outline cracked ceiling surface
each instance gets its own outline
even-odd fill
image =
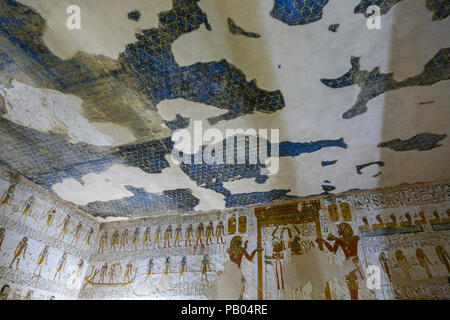
[[[266,203],[295,197],[449,179],[449,98],[450,86],[449,1],[415,0],[139,0],[128,1],[110,0],[1,0],[0,8],[0,163],[18,172],[94,216],[132,217],[201,211]],[[176,130],[185,129],[194,134],[196,121],[201,121],[202,129],[279,129],[279,141],[269,134],[262,143],[279,148],[279,168],[270,168],[267,162],[227,164],[176,164],[170,156],[178,147],[171,137]],[[68,5],[80,7],[81,29],[67,29]],[[377,5],[381,11],[381,29],[366,28],[370,5]],[[193,159],[209,146],[206,142],[190,152]],[[236,147],[248,154],[250,146]]]

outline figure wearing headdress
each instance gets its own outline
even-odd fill
[[[93,234],[94,234],[94,229],[91,227],[90,227],[86,234],[85,241],[85,248],[88,248],[90,246]]]
[[[116,229],[113,234],[110,241],[110,247],[115,253],[117,246],[118,244],[119,246],[119,231]]]
[[[1,250],[2,244],[5,238],[5,233],[6,231],[4,227],[1,227],[0,230],[0,252]]]
[[[125,249],[128,244],[128,229],[125,229],[121,236],[120,243],[119,251],[121,251],[125,250]]]
[[[52,226],[56,213],[56,208],[54,207],[52,207],[47,213],[46,215],[45,212],[41,218],[41,219],[45,219],[43,228],[42,229],[43,232],[45,232]]]
[[[210,261],[208,256],[206,255],[205,254],[201,262],[201,280],[202,282],[204,278],[208,283],[207,272],[209,268],[210,270]]]
[[[132,241],[132,245],[133,245],[135,250],[138,250],[138,245],[140,234],[140,228],[138,227],[136,227],[135,230]]]
[[[22,207],[21,215],[18,221],[20,223],[25,223],[28,217],[32,217],[36,222],[36,218],[32,215],[33,207],[35,203],[35,199],[32,195],[24,204],[23,209]]]
[[[203,223],[200,223],[197,228],[196,233],[196,245],[198,245],[199,241],[201,245],[203,245],[202,240],[202,236],[204,236],[204,227]]]
[[[216,226],[216,230],[215,234],[216,238],[216,243],[219,244],[219,238],[221,244],[225,244],[224,239],[223,241],[224,227],[223,221],[219,221],[218,225]]]
[[[234,236],[230,242],[230,247],[226,251],[229,256],[231,262],[232,262],[237,266],[239,271],[241,268],[242,258],[245,256],[248,261],[252,262],[256,252],[264,250],[261,248],[257,248],[253,250],[251,254],[248,254],[247,249],[248,245],[248,241],[245,241],[244,246],[242,246],[242,236]],[[241,292],[240,299],[242,299],[245,291],[245,287],[246,281],[242,273],[241,274],[240,279],[243,286]],[[235,275],[238,276],[238,274]]]
[[[68,231],[68,229],[70,221],[70,215],[68,215],[63,219],[62,223],[57,226],[58,229],[61,225],[62,227],[61,231],[58,237],[58,239],[64,240],[64,238],[66,234]]]
[[[151,230],[149,226],[147,226],[144,232],[143,241],[143,247],[146,248],[150,240],[150,232]]]
[[[364,279],[362,268],[358,255],[358,248],[359,236],[354,235],[352,227],[347,223],[340,223],[338,226],[338,232],[339,238],[338,238],[331,234],[328,236],[327,241],[323,239],[321,238],[316,239],[316,242],[320,244],[323,243],[331,253],[336,253],[339,248],[341,248],[344,254],[346,261],[352,261],[355,267],[355,270],[350,272],[347,277],[347,283],[350,294],[352,300],[358,300],[358,291],[359,289],[357,281],[356,272],[359,274],[362,279]],[[328,241],[329,241],[334,241],[334,245],[332,245]]]
[[[450,274],[449,257],[445,249],[440,245],[437,245],[435,249],[441,263],[445,265],[448,273]]]
[[[22,237],[24,238],[20,241],[19,242],[15,250],[13,259],[12,260],[10,264],[9,268],[12,268],[13,263],[17,260],[16,264],[16,268],[17,270],[20,262],[20,255],[22,254],[24,260],[26,257],[26,252],[28,245],[28,237]]]
[[[433,265],[429,260],[425,253],[424,252],[421,248],[417,248],[416,251],[416,256],[420,265],[422,266],[426,273],[428,277],[429,278],[431,279],[432,278],[432,274],[430,270],[429,265]]]
[[[151,274],[152,274],[154,266],[153,259],[154,258],[150,258],[148,263],[147,274],[147,280],[148,278]]]
[[[187,260],[186,256],[183,256],[180,264],[180,273],[179,280],[181,280],[181,278],[186,270],[187,270]]]
[[[82,226],[82,222],[80,221],[75,227],[73,231],[72,230],[73,235],[71,243],[71,245],[77,244],[80,236],[81,234]]]
[[[170,257],[167,257],[165,261],[165,266],[164,273],[166,276],[169,272],[170,266]]]
[[[172,227],[170,224],[166,229],[164,235],[164,246],[162,247],[166,248],[166,244],[170,249],[170,239],[172,239]]]
[[[212,240],[212,236],[214,231],[214,226],[212,221],[210,221],[206,228],[206,245],[211,244],[213,244]]]
[[[47,244],[41,252],[39,256],[37,261],[37,265],[33,273],[36,277],[41,277],[42,266],[47,265],[47,264],[49,252],[49,247]],[[36,270],[39,269],[39,274],[36,274]]]
[[[54,275],[53,281],[54,279],[55,281],[56,276],[58,276],[58,282],[60,279],[61,275],[61,271],[64,272],[65,272],[65,267],[67,259],[67,254],[68,253],[64,252],[58,263],[56,271]]]
[[[391,278],[390,268],[389,264],[388,259],[383,251],[379,255],[379,261],[381,266],[383,270],[386,274],[390,282],[392,282],[392,276]]]
[[[99,246],[98,253],[103,253],[104,251],[104,246],[106,245],[108,237],[108,233],[106,230],[102,235],[99,242]]]
[[[160,244],[161,232],[161,226],[158,226],[155,233],[154,247],[157,245],[158,248],[160,248]]]
[[[181,247],[180,243],[180,239],[182,239],[182,228],[181,224],[178,224],[177,228],[175,230],[175,237],[174,246]]]
[[[11,206],[12,200],[14,196],[15,188],[14,184],[8,187],[8,188],[4,193],[0,201],[0,206],[2,210],[2,214],[5,215],[7,206]]]
[[[185,235],[185,247],[189,246],[187,245],[191,246],[191,237],[193,234],[193,228],[192,224],[188,224],[190,225],[186,228]]]

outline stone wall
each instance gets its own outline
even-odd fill
[[[0,286],[1,290],[0,299],[76,299],[78,295],[91,252],[92,246],[98,233],[99,223],[51,194],[20,176],[16,176],[4,169],[0,168]]]

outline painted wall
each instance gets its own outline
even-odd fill
[[[419,185],[312,198],[307,200],[296,200],[259,207],[210,212],[202,214],[165,216],[103,224],[94,249],[79,298],[84,299],[352,299],[423,299],[450,298],[448,285],[449,269],[449,239],[450,219],[449,214],[450,184]],[[376,279],[379,274],[379,289],[371,290],[368,279]],[[187,231],[192,223],[192,232]],[[370,271],[369,266],[378,267]]]
[[[19,176],[15,176],[0,167],[0,286],[1,290],[0,299],[38,299],[42,300],[51,299],[76,299],[80,290],[82,278],[86,270],[93,243],[98,233],[100,223],[77,210],[70,207],[65,203],[41,188]],[[10,186],[15,186],[13,191]]]

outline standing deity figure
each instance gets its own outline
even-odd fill
[[[191,224],[186,228],[185,235],[185,247],[189,246],[187,245],[191,246],[191,237],[193,234],[194,233],[192,224]]]
[[[72,238],[71,245],[76,245],[78,242],[79,238],[81,234],[82,226],[82,222],[79,222],[76,226],[72,232],[73,236]]]
[[[83,268],[84,266],[84,262],[81,258],[77,265],[75,272],[75,276],[72,280],[72,284],[79,280],[82,275]]]
[[[334,235],[330,234],[327,239],[329,241],[334,241],[334,246],[325,240],[320,238],[316,239],[316,242],[320,244],[323,243],[331,253],[336,253],[339,248],[341,248],[344,254],[346,261],[351,261],[354,265],[355,269],[348,274],[347,279],[347,284],[352,300],[358,300],[358,292],[359,288],[356,275],[356,271],[363,280],[364,278],[362,267],[358,255],[358,248],[359,236],[354,235],[352,227],[347,223],[340,223],[338,226],[338,230],[339,238],[335,237]]]
[[[284,258],[283,252],[286,248],[285,243],[281,236],[279,237],[275,236],[274,234],[276,229],[272,235],[273,237],[272,259],[274,260],[274,266],[277,283],[277,290],[281,290],[279,289],[285,290],[283,272],[283,264],[282,262]]]
[[[148,263],[147,276],[147,280],[148,278],[151,274],[152,274],[154,266],[153,258],[150,258]]]
[[[203,246],[202,238],[205,234],[204,233],[204,227],[203,223],[200,223],[197,228],[196,233],[196,244],[194,245],[198,245],[199,241],[201,246],[202,244]]]
[[[54,219],[56,215],[56,209],[57,208],[53,207],[45,214],[45,212],[41,218],[41,219],[45,219],[44,225],[42,229],[43,232],[47,232],[50,227],[52,226]]]
[[[119,267],[118,263],[115,263],[111,265],[109,269],[109,284],[114,283],[114,281],[117,275],[117,268]]]
[[[27,220],[28,217],[31,217],[36,220],[36,218],[32,215],[33,207],[35,203],[35,199],[32,195],[24,204],[23,209],[22,207],[21,215],[18,221],[18,223],[20,223],[25,224]]]
[[[161,226],[158,226],[155,233],[154,247],[155,247],[157,244],[158,248],[160,248],[160,244],[161,232]]]
[[[133,265],[131,261],[126,265],[124,276],[124,282],[126,283],[131,281],[131,276],[133,268]]]
[[[170,249],[170,239],[172,239],[172,227],[170,224],[165,231],[164,240],[165,240],[164,243],[164,248],[166,248],[166,244]]]
[[[210,268],[210,261],[208,257],[208,255],[204,255],[204,256],[201,262],[201,280],[202,282],[204,278],[208,283],[207,272]]]
[[[105,262],[100,271],[99,282],[101,283],[105,283],[105,277],[107,274],[108,269],[108,265],[107,262]]]
[[[421,248],[417,248],[416,251],[416,256],[420,265],[422,266],[426,273],[428,277],[429,278],[431,279],[432,278],[432,274],[430,270],[429,265],[433,265],[429,260],[428,258]]]
[[[381,252],[379,255],[379,261],[381,266],[383,270],[386,274],[390,282],[392,282],[392,279],[390,271],[389,261],[384,252]]]
[[[47,244],[41,252],[38,258],[38,260],[36,268],[34,270],[33,274],[37,277],[41,277],[42,267],[45,265],[43,264],[47,265],[48,258],[49,252],[49,247]],[[37,269],[39,269],[39,274],[36,274]]]
[[[175,236],[174,247],[181,247],[180,243],[180,239],[182,239],[182,228],[181,224],[178,224],[177,228],[175,230]]]
[[[20,255],[22,254],[24,260],[26,257],[26,252],[28,245],[28,237],[22,237],[24,238],[20,241],[19,242],[15,250],[13,259],[12,260],[10,264],[9,268],[12,268],[14,262],[17,260],[16,265],[16,269],[18,269],[20,261]]]
[[[64,252],[58,263],[56,271],[54,275],[53,281],[54,279],[55,281],[56,276],[58,276],[58,281],[60,281],[61,274],[61,270],[63,272],[65,272],[65,267],[67,258],[67,254],[68,253]]]
[[[2,215],[6,215],[6,212],[7,206],[11,206],[12,200],[14,196],[15,188],[15,187],[16,186],[12,185],[8,187],[7,191],[5,191],[0,201],[0,206],[2,210]]]
[[[224,240],[223,239],[224,229],[224,225],[222,221],[219,221],[218,225],[216,226],[216,230],[215,234],[216,238],[216,243],[219,244],[219,238],[221,244],[225,244]]]
[[[57,226],[57,228],[62,227],[60,234],[58,235],[58,239],[63,240],[65,236],[68,231],[68,227],[70,222],[70,215],[68,215],[63,219],[62,223]]]
[[[445,249],[440,245],[437,245],[435,249],[441,263],[446,266],[447,271],[450,275],[449,257]]]
[[[119,231],[116,229],[113,234],[111,238],[110,245],[110,249],[114,251],[115,252],[119,243]]]
[[[128,229],[125,229],[121,236],[120,243],[119,251],[121,251],[125,250],[127,245],[128,245]]]
[[[99,244],[98,253],[103,253],[104,251],[104,246],[106,245],[108,237],[108,233],[106,230],[102,235],[100,239]]]
[[[242,236],[233,236],[230,242],[230,247],[226,251],[229,256],[231,262],[237,266],[237,270],[241,272],[241,265],[243,256],[250,262],[252,262],[255,255],[257,251],[263,251],[263,248],[257,248],[253,250],[251,254],[247,253],[248,241],[245,241],[244,246],[242,246]],[[239,299],[242,299],[245,291],[246,280],[243,275],[242,272],[238,273],[239,272],[235,272],[231,275],[238,278],[236,280],[241,281],[242,285],[241,291]]]
[[[91,227],[90,227],[86,234],[85,241],[85,242],[84,248],[89,248],[89,247],[91,243],[92,237],[94,233],[94,229]]]
[[[212,221],[210,221],[206,228],[206,245],[211,244],[213,244],[212,239],[213,234],[214,230],[214,226]]]
[[[167,275],[169,273],[170,269],[170,257],[167,257],[165,261],[165,265],[164,274]]]
[[[395,257],[399,266],[405,275],[407,279],[411,279],[411,275],[410,275],[409,271],[411,268],[411,266],[408,261],[402,250],[397,250],[395,253]]]
[[[138,244],[140,236],[140,228],[138,227],[136,227],[133,237],[132,242],[133,248],[134,246],[134,250],[138,250]]]
[[[148,244],[150,241],[150,230],[151,230],[149,226],[147,227],[146,227],[143,238],[143,248],[147,248]]]
[[[183,256],[180,264],[180,273],[179,280],[181,280],[181,278],[184,273],[187,269],[187,260],[186,256]]]

